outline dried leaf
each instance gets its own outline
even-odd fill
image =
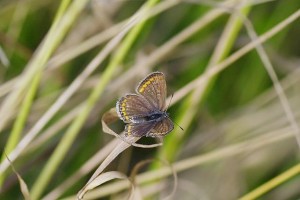
[[[117,116],[116,110],[117,109],[113,108],[108,111],[109,112],[104,113],[103,117],[102,118],[102,124],[103,132],[107,133],[114,136],[127,143],[133,146],[143,148],[152,148],[160,146],[162,146],[162,143],[155,144],[151,145],[145,145],[134,143],[141,137],[130,137],[132,136],[125,137],[124,134],[118,135],[120,134],[118,134],[108,127],[108,124],[110,124],[119,119],[118,114]],[[134,140],[134,142],[130,141],[133,140]]]
[[[102,116],[102,122],[103,130],[104,132],[115,136],[121,139],[114,149],[111,152],[101,164],[97,169],[84,187],[79,191],[78,196],[78,197],[82,198],[84,194],[85,194],[87,190],[86,188],[88,187],[88,190],[92,189],[94,184],[91,185],[92,182],[93,184],[95,180],[98,180],[98,177],[103,177],[100,175],[107,166],[122,152],[132,145],[141,147],[146,148],[159,146],[162,144],[148,145],[143,145],[135,144],[136,141],[140,139],[141,138],[135,137],[130,137],[122,138],[119,134],[115,133],[112,129],[109,128],[108,124],[110,124],[119,119],[115,108],[112,108]],[[124,134],[121,135],[124,136]],[[132,198],[134,197],[129,197]]]
[[[90,190],[94,189],[94,188],[99,186],[104,183],[114,179],[127,179],[129,180],[125,174],[115,171],[112,171],[108,172],[101,174],[85,186],[78,194],[78,199],[82,199],[85,194]],[[132,184],[132,188],[129,199],[130,198],[134,192],[134,189]]]
[[[6,154],[5,155],[7,159],[10,164],[13,171],[16,175],[18,179],[21,191],[25,200],[30,200],[30,195],[27,184],[25,182],[20,175],[16,170],[13,165],[12,163]]]
[[[138,193],[139,189],[138,185],[136,183],[135,178],[139,170],[144,166],[149,163],[153,162],[155,160],[153,159],[149,159],[140,162],[135,165],[131,173],[130,178],[135,188],[135,193]],[[172,191],[168,196],[163,199],[170,200],[168,199],[173,199],[173,197],[177,189],[178,184],[178,180],[177,173],[173,167],[170,163],[164,160],[160,159],[158,160],[164,164],[169,166],[172,172],[174,180],[174,183]]]

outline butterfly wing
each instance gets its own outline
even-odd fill
[[[160,137],[164,136],[170,132],[174,129],[174,125],[170,118],[168,116],[160,121],[156,122],[155,123],[151,130],[145,135],[148,137]]]
[[[152,122],[146,122],[144,123],[130,123],[125,126],[125,136],[144,137],[142,136],[144,136],[148,134],[150,130],[154,127],[155,124]]]
[[[165,110],[166,106],[165,102],[166,98],[166,83],[164,74],[160,72],[155,72],[150,74],[145,78],[145,79],[140,82],[136,89],[137,93],[138,93],[145,97],[149,102],[149,103],[157,109],[163,111]]]
[[[118,100],[116,104],[116,108],[119,118],[125,122],[126,123],[132,123],[139,122],[139,119],[141,119],[147,116],[151,111],[155,109],[143,96],[134,94],[127,94],[127,95]]]

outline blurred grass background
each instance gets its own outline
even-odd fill
[[[175,126],[175,130],[164,138],[163,147],[151,149],[131,147],[125,151],[109,166],[108,170],[116,170],[129,174],[136,163],[149,158],[161,158],[173,164],[178,172],[178,186],[175,199],[237,199],[266,183],[299,163],[299,149],[295,135],[295,125],[287,116],[269,75],[259,53],[253,48],[230,63],[229,58],[252,41],[244,22],[247,18],[258,36],[269,32],[274,27],[294,14],[294,18],[283,26],[276,34],[262,44],[279,80],[295,118],[299,125],[300,74],[299,65],[299,14],[300,2],[295,0],[259,1],[202,1],[198,0],[166,1],[151,0],[147,1],[132,1],[78,0],[73,1],[1,0],[0,5],[0,102],[0,148],[2,158],[0,168],[0,199],[20,199],[22,195],[16,176],[5,162],[4,150],[28,186],[32,199],[73,197],[83,186],[103,159],[114,146],[108,144],[114,138],[102,132],[101,115],[115,105],[118,98],[129,92],[133,92],[138,82],[151,71],[165,72],[169,95],[174,94],[173,104],[168,111],[172,119],[183,127],[184,131]],[[143,169],[139,180],[145,183],[147,173],[158,180],[142,186],[143,198],[161,199],[170,191],[173,180],[166,174],[160,173],[161,165],[154,163]],[[297,171],[286,180],[272,187],[260,199],[300,199],[299,182],[300,178]],[[127,191],[121,182],[116,181],[87,194],[86,198],[122,199],[123,193]],[[115,130],[122,131],[125,125],[120,122],[113,124]],[[155,142],[152,138],[144,138],[138,142],[147,144]],[[141,9],[148,9],[145,15],[134,15]],[[226,68],[211,74],[223,63]],[[88,164],[87,170],[77,171]]]

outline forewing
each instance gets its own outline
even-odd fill
[[[125,126],[125,136],[144,137],[142,136],[144,136],[148,134],[150,130],[154,127],[155,124],[152,122],[146,122],[144,123],[130,123]]]
[[[174,125],[170,118],[167,117],[162,120],[157,122],[156,122],[152,129],[150,130],[146,136],[149,137],[160,137],[164,136],[170,132],[174,129]]]
[[[166,83],[164,74],[160,72],[154,72],[149,75],[143,80],[141,81],[137,87],[136,92],[144,96],[149,102],[152,105],[157,109],[163,111],[165,110],[166,106],[165,107],[166,93],[167,93],[166,88]]]
[[[117,101],[116,106],[117,112],[120,119],[122,120],[126,123],[135,122],[140,118],[142,118],[146,116],[154,109],[153,107],[143,96],[134,94],[128,94]]]

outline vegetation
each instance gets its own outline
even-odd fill
[[[300,96],[299,43],[300,2],[295,0],[287,1],[248,1],[236,0],[218,1],[202,0],[128,1],[82,0],[44,1],[32,0],[22,1],[0,1],[0,82],[0,151],[1,155],[0,174],[0,199],[75,199],[79,191],[90,190],[83,197],[89,199],[109,198],[118,199],[130,198],[135,199],[162,199],[171,193],[173,199],[298,199],[300,195],[298,183],[300,176],[299,152],[300,148],[299,100]],[[128,138],[129,144],[117,137],[106,134],[115,132],[123,136],[124,123],[117,119],[114,108],[117,100],[127,93],[133,93],[140,80],[153,71],[162,71],[166,77],[170,105],[168,112],[174,122],[183,127],[183,132],[178,126],[161,141],[151,138]],[[97,182],[89,188],[86,184],[91,177]]]

